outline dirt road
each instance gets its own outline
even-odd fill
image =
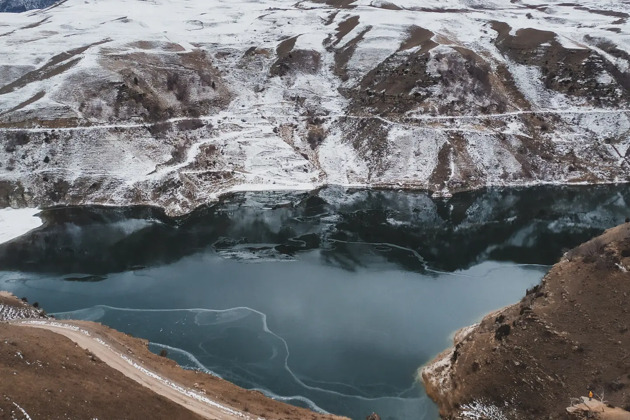
[[[172,401],[208,419],[248,419],[253,417],[239,411],[216,402],[196,391],[177,384],[143,366],[142,362],[136,359],[131,355],[123,354],[116,350],[114,346],[106,342],[85,329],[69,324],[56,321],[43,320],[35,321],[19,321],[14,324],[35,328],[44,329],[65,336],[83,348],[89,351],[105,363],[131,379]]]

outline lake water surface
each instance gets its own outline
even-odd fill
[[[480,319],[485,313],[519,300],[527,288],[535,285],[563,251],[623,221],[629,213],[630,190],[623,186],[551,187],[516,190],[493,190],[459,194],[448,200],[434,200],[424,193],[329,188],[309,193],[244,193],[226,197],[222,202],[179,219],[170,219],[152,208],[60,208],[42,212],[46,222],[43,227],[0,247],[0,287],[39,304],[59,317],[94,320],[150,341],[153,352],[166,348],[170,356],[185,366],[210,371],[247,388],[257,389],[290,403],[362,419],[374,410],[384,419],[436,419],[437,411],[415,379],[417,369],[449,345],[453,332]]]

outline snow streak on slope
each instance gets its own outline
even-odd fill
[[[54,203],[157,204],[173,214],[184,213],[228,190],[310,188],[329,183],[370,186],[420,188],[446,192],[485,186],[627,181],[630,120],[630,34],[626,31],[630,8],[627,2],[595,1],[527,3],[474,0],[424,1],[323,0],[303,1],[211,1],[69,0],[43,10],[17,14],[0,14],[0,181],[0,206],[50,205]]]

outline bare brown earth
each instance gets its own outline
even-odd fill
[[[148,350],[146,341],[131,337],[96,323],[76,321],[59,322],[51,319],[0,321],[0,418],[26,418],[24,412],[34,419],[72,418],[127,419],[153,418],[178,419],[210,418],[214,419],[253,418],[278,419],[333,419],[341,417],[320,414],[272,400],[255,391],[248,391],[212,375],[183,369],[170,359],[153,354]],[[0,297],[0,305],[34,309],[4,292]]]
[[[52,332],[6,324],[0,324],[0,374],[3,379],[0,383],[0,418],[25,418],[14,404],[19,405],[32,418],[141,418],[162,417],[199,419],[203,418],[137,384],[76,345],[65,337]]]
[[[476,418],[499,419],[578,419],[583,418],[630,419],[630,349],[630,223],[613,229],[569,252],[547,274],[540,285],[532,288],[520,302],[488,315],[477,325],[462,330],[455,336],[454,347],[442,353],[421,372],[429,396],[438,403],[441,415],[446,419]],[[580,398],[588,395],[589,391],[594,393],[592,400]]]
[[[411,49],[422,45],[421,53],[428,51],[438,45],[436,42],[432,41],[432,37],[436,34],[426,29],[415,25],[410,27],[408,31],[408,38],[400,45],[399,51],[403,51]]]

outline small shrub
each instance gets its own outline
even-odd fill
[[[169,122],[159,122],[148,126],[148,130],[151,134],[152,136],[157,137],[158,137],[167,133],[171,128],[171,123]]]
[[[9,153],[15,152],[18,146],[23,146],[29,143],[30,139],[29,134],[25,131],[18,131],[7,135],[7,140],[4,146],[4,150]]]
[[[180,76],[178,73],[171,73],[167,75],[167,89],[175,94],[176,98],[181,102],[188,102],[190,95],[190,90],[188,82],[182,78]]]
[[[180,121],[179,121],[177,126],[180,131],[189,131],[198,129],[204,126],[204,125],[203,121],[197,118],[190,118],[192,119],[188,119]]]
[[[175,90],[175,95],[178,100],[185,103],[189,101],[190,97],[190,91],[189,87],[187,83],[181,83],[179,84],[178,84]]]
[[[173,91],[179,82],[179,74],[175,73],[172,73],[167,75],[167,88],[169,91]]]
[[[503,324],[496,329],[495,334],[495,338],[498,340],[502,340],[509,335],[511,331],[511,327],[507,324]]]
[[[601,238],[596,238],[578,247],[579,251],[585,262],[590,263],[595,262],[603,253],[606,245]]]
[[[309,129],[307,136],[307,140],[312,150],[316,149],[323,141],[325,137],[325,130],[321,127],[313,127]]]
[[[185,143],[184,142],[176,144],[173,151],[171,154],[171,158],[168,162],[169,164],[182,162],[186,159],[187,151],[188,150]]]

